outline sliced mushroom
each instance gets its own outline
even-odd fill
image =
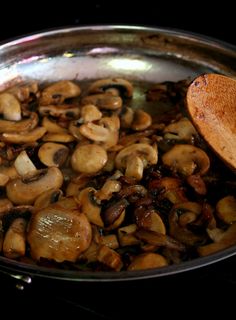
[[[45,143],[39,148],[38,155],[38,156],[41,162],[45,165],[49,167],[55,166],[57,167],[61,167],[65,162],[66,161],[69,154],[69,150],[66,146],[61,144],[48,142],[49,143]]]
[[[40,106],[39,108],[39,112],[41,116],[51,116],[67,120],[76,119],[79,117],[80,111],[77,105],[73,106],[69,105],[61,105],[59,106],[49,105],[47,106]]]
[[[126,170],[125,176],[126,175],[130,177],[133,177],[139,181],[142,177],[143,173],[143,169],[149,164],[156,164],[158,160],[158,154],[156,150],[151,146],[146,144],[142,144],[141,143],[137,144],[133,144],[121,150],[116,157],[115,162],[117,168],[120,169],[125,168]]]
[[[96,199],[100,201],[106,200],[110,200],[113,194],[119,192],[121,189],[121,184],[119,181],[110,179],[105,182],[105,183],[99,191],[97,191],[96,195]]]
[[[134,115],[134,117],[131,126],[132,129],[138,131],[142,131],[148,128],[152,123],[152,119],[150,115],[146,112],[142,110],[135,110]]]
[[[38,127],[33,130],[29,132],[9,133],[3,133],[1,137],[0,138],[3,141],[9,143],[22,144],[34,142],[38,140],[43,137],[46,132],[46,129],[43,127]]]
[[[97,255],[97,260],[105,265],[111,269],[116,270],[114,271],[119,271],[122,269],[123,265],[123,263],[121,257],[117,252],[105,245],[101,245],[98,250]]]
[[[124,111],[122,111],[120,118],[121,124],[121,128],[130,128],[134,118],[134,110],[132,108],[128,107],[124,107]]]
[[[183,117],[178,121],[170,124],[166,126],[164,130],[163,131],[165,140],[166,139],[171,139],[185,141],[191,141],[191,140],[193,136],[197,136],[197,133],[195,129],[192,124],[187,118]]]
[[[31,173],[35,173],[37,169],[27,154],[26,151],[22,151],[17,157],[14,163],[15,169],[16,167],[17,173],[21,176],[23,176]]]
[[[10,165],[12,166],[0,166],[0,174],[4,175],[9,177],[9,179],[14,179],[20,176],[18,175],[20,174],[18,174],[14,165]],[[4,176],[3,179],[5,179]]]
[[[159,254],[155,253],[144,253],[135,257],[131,263],[128,268],[129,271],[139,270],[156,268],[163,267],[168,265],[166,258]]]
[[[102,245],[106,245],[108,247],[112,249],[116,249],[119,248],[119,243],[117,239],[117,236],[114,234],[108,234],[110,235],[102,236],[101,239],[101,243]]]
[[[6,233],[3,244],[3,252],[4,256],[8,258],[15,259],[25,255],[26,247],[26,231],[27,223],[25,219],[23,218],[16,218],[12,223]]]
[[[154,210],[135,210],[135,219],[138,227],[157,232],[162,234],[166,234],[166,229],[165,225],[162,220],[159,214]]]
[[[29,83],[17,85],[8,89],[7,92],[13,95],[21,102],[27,101],[30,97],[31,94],[37,94],[38,90],[38,86],[37,82],[31,82]]]
[[[133,94],[133,88],[132,84],[128,81],[124,79],[118,78],[112,78],[114,79],[108,78],[110,79],[104,79],[98,80],[91,84],[88,90],[89,94],[98,93],[102,93],[111,88],[114,88],[119,90],[121,96],[123,96],[127,98],[131,98]]]
[[[13,180],[9,181],[6,187],[7,196],[13,203],[18,204],[32,204],[39,195],[43,192],[50,189],[55,188],[61,188],[63,181],[63,176],[60,170],[56,167],[52,167],[48,169],[39,170],[35,173],[33,175],[29,175],[23,178],[17,178]]]
[[[14,121],[4,120],[0,119],[0,133],[7,133],[29,131],[33,129],[37,126],[38,122],[38,116],[35,112],[31,112],[29,118],[20,120],[18,121]]]
[[[75,262],[83,251],[85,251],[90,245],[92,238],[92,233],[91,226],[85,214],[81,213],[78,209],[72,208],[66,209],[65,207],[60,205],[60,201],[35,213],[30,220],[29,229],[27,239],[30,246],[30,252],[33,259],[40,260],[40,258],[44,258],[57,261],[58,262],[68,261]]]
[[[4,119],[8,120],[17,121],[21,120],[21,107],[19,102],[12,94],[8,93],[1,93],[0,96],[0,114],[3,114]]]
[[[80,123],[85,123],[94,121],[99,120],[102,118],[102,114],[96,106],[92,104],[87,104],[81,108],[81,116],[79,120]]]
[[[74,198],[77,202],[80,208],[81,212],[83,212],[87,217],[90,222],[98,226],[103,227],[104,225],[100,213],[101,215],[101,207],[96,203],[95,198],[96,191],[94,188],[88,187],[81,191],[77,197]]]
[[[195,174],[204,175],[208,170],[210,166],[210,161],[208,156],[203,150],[192,145],[178,144],[180,145],[176,145],[163,155],[162,159],[163,163],[173,171],[179,173],[184,176],[189,176]]]
[[[83,98],[81,102],[85,105],[91,104],[101,109],[108,110],[116,110],[122,107],[122,99],[118,96],[114,96],[110,94],[104,93],[100,94],[96,94],[87,96]]]
[[[40,194],[36,199],[34,203],[34,209],[36,209],[36,210],[45,208],[54,203],[58,201],[62,198],[63,194],[63,193],[60,189],[56,188],[52,188],[54,189],[50,189]]]
[[[81,125],[79,129],[80,133],[87,138],[100,144],[106,150],[116,145],[118,141],[119,135],[120,122],[118,117],[117,116],[114,116],[110,117],[106,117],[102,118],[99,122],[99,124],[89,123]]]
[[[93,174],[98,172],[103,168],[107,161],[107,154],[105,150],[101,147],[97,145],[91,144],[87,144],[89,145],[84,145],[77,147],[73,154],[72,153],[71,162],[72,167],[76,172],[80,172],[89,174]]]
[[[236,198],[233,196],[226,196],[217,202],[216,207],[216,212],[218,217],[224,222],[228,224],[230,224],[236,222]]]
[[[122,227],[118,229],[118,236],[119,242],[122,247],[127,246],[137,245],[141,242],[140,241],[136,236],[135,238],[135,233],[137,230],[137,226],[136,224],[132,224],[130,225],[129,225]]]
[[[51,120],[47,117],[44,117],[42,121],[42,126],[46,129],[48,133],[65,133],[68,131],[64,128],[63,128],[55,122]]]
[[[66,98],[71,98],[79,96],[81,91],[78,85],[70,81],[64,80],[65,81],[60,81],[53,84],[45,88],[42,92],[40,99],[40,105],[44,105],[42,106],[53,104],[60,104],[64,102]]]
[[[123,199],[111,205],[103,212],[102,213],[102,220],[103,220],[106,227],[108,227],[114,223],[121,215],[129,204],[129,202],[125,199]]]
[[[66,133],[48,133],[43,136],[42,140],[46,142],[47,141],[63,143],[67,143],[71,142],[75,140],[73,136],[65,132]]]
[[[66,195],[67,197],[70,196],[78,195],[81,190],[86,188],[87,185],[91,178],[88,176],[84,174],[79,174],[77,177],[70,179],[70,181],[66,189]]]
[[[220,240],[217,242],[198,247],[197,250],[200,256],[204,256],[212,254],[225,249],[236,244],[236,223],[234,223],[223,233],[225,234],[221,235]]]

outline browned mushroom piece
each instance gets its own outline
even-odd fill
[[[81,91],[78,85],[70,81],[64,80],[55,83],[45,88],[42,92],[40,99],[40,105],[45,106],[45,105],[56,104],[60,104],[64,102],[66,98],[71,98],[76,97],[80,95]]]
[[[123,263],[120,255],[114,250],[105,245],[101,245],[98,250],[97,255],[97,260],[105,265],[111,269],[112,269],[115,271],[119,271],[122,269],[123,265]]]
[[[15,97],[15,96],[9,93],[1,93],[0,96],[0,114],[3,114],[3,118],[6,120],[18,121],[21,120],[21,106],[19,102]]]
[[[42,121],[42,126],[46,129],[48,133],[66,133],[67,131],[66,129],[60,126],[57,122],[53,121],[47,117],[44,117]]]
[[[156,164],[158,160],[158,152],[151,146],[147,144],[137,143],[139,144],[133,144],[121,150],[116,157],[115,162],[117,168],[120,169],[126,169],[125,175],[131,177],[133,177],[138,180],[141,180],[143,175],[143,171],[145,167],[149,164]]]
[[[41,209],[45,208],[54,203],[58,201],[62,198],[63,194],[63,193],[60,189],[56,188],[52,188],[40,194],[36,199],[34,203],[34,209],[38,210]]]
[[[199,148],[192,145],[178,144],[173,147],[168,151],[162,157],[163,164],[170,168],[172,171],[177,172],[184,176],[189,176],[195,174],[204,175],[208,170],[210,166],[210,161],[208,156],[205,151]]]
[[[8,89],[7,90],[6,92],[11,94],[15,96],[20,102],[25,102],[29,100],[31,95],[32,94],[37,95],[38,91],[38,83],[34,81],[35,82],[31,82],[17,85]]]
[[[23,218],[16,218],[12,223],[6,233],[5,236],[3,244],[3,252],[4,256],[8,258],[15,259],[25,255],[26,247],[26,233],[27,221]]]
[[[152,119],[150,115],[146,112],[142,110],[135,110],[134,115],[134,117],[131,126],[132,129],[138,131],[142,131],[148,128],[152,123]]]
[[[70,120],[79,118],[80,110],[77,105],[73,106],[69,105],[61,105],[59,106],[50,105],[46,106],[40,106],[38,110],[39,110],[39,114],[42,116],[52,116],[58,118],[60,117],[61,119]]]
[[[130,128],[132,124],[134,117],[134,110],[132,108],[128,107],[124,107],[124,109],[121,114],[120,117],[121,124],[121,128]]]
[[[48,133],[43,136],[42,140],[45,142],[49,141],[50,142],[67,143],[74,141],[76,139],[73,136],[66,132],[62,133]]]
[[[224,222],[228,224],[230,224],[236,222],[236,198],[233,196],[226,196],[217,202],[216,207],[216,212],[218,217]]]
[[[6,192],[9,199],[15,204],[32,204],[39,195],[43,192],[50,189],[55,188],[61,188],[63,181],[63,176],[60,170],[55,167],[50,167],[52,168],[39,170],[32,174],[25,176],[22,178],[17,178],[9,181],[6,187]]]
[[[8,199],[7,198],[4,198],[0,199],[0,218],[13,207],[13,206],[12,202]]]
[[[135,257],[131,263],[128,268],[129,271],[139,270],[156,268],[163,267],[168,265],[166,258],[159,254],[155,253],[144,253]]]
[[[0,133],[10,133],[28,131],[32,130],[37,126],[38,122],[38,117],[37,113],[33,112],[31,112],[28,118],[25,118],[18,121],[12,121],[0,119]]]
[[[78,146],[72,155],[71,159],[71,163],[72,167],[76,172],[80,172],[88,174],[93,174],[98,172],[103,168],[107,161],[107,154],[105,150],[100,146],[93,144],[90,144],[86,145]]]
[[[98,226],[103,227],[104,225],[103,221],[101,217],[101,206],[96,202],[95,198],[96,190],[93,188],[89,187],[84,189],[75,198],[80,208],[81,212],[83,212],[87,217],[90,222]]]
[[[38,156],[41,162],[45,165],[49,167],[55,166],[57,167],[61,167],[65,162],[66,161],[69,154],[69,150],[68,147],[62,144],[47,142],[49,143],[45,143],[39,148],[38,152]]]
[[[112,225],[123,213],[124,216],[124,212],[125,208],[129,205],[129,202],[125,199],[123,199],[111,205],[103,212],[102,213],[102,220],[103,220],[106,227],[108,227]],[[124,218],[125,217],[122,217],[122,221]],[[115,226],[118,227],[119,225]]]
[[[203,246],[199,246],[197,249],[198,252],[200,256],[204,256],[212,254],[230,247],[236,244],[236,223],[233,223],[221,236],[218,242],[211,243]]]
[[[81,102],[84,105],[90,104],[94,105],[100,109],[109,110],[113,110],[113,111],[121,108],[122,106],[122,99],[118,96],[114,96],[108,93],[103,93],[101,94],[95,94],[84,97]]]
[[[191,140],[193,136],[197,136],[197,133],[194,127],[190,121],[190,120],[184,117],[178,121],[170,124],[165,127],[163,131],[165,140],[166,139],[169,139],[185,141],[191,141]]]
[[[127,98],[131,98],[133,94],[133,85],[127,80],[119,78],[112,78],[114,79],[108,78],[110,79],[104,79],[98,80],[91,84],[89,88],[88,87],[88,92],[89,94],[98,93],[102,93],[109,89],[114,88],[119,90],[121,96],[123,96]]]
[[[85,214],[81,213],[77,208],[71,208],[67,209],[63,206],[61,206],[60,201],[34,213],[30,221],[27,239],[30,246],[30,252],[33,259],[40,260],[40,258],[44,258],[57,261],[58,262],[68,261],[75,262],[83,251],[84,251],[89,247],[92,237],[92,233],[91,226]]]
[[[22,144],[34,142],[38,140],[43,137],[46,132],[46,129],[43,127],[38,127],[28,132],[22,132],[16,133],[18,132],[10,133],[3,133],[1,137],[0,138],[3,141],[9,143]]]
[[[87,185],[90,181],[91,177],[85,174],[79,174],[79,175],[73,178],[71,178],[67,186],[66,191],[66,195],[67,197],[70,196],[78,195],[81,190],[86,188]]]
[[[135,216],[135,220],[138,227],[157,232],[162,234],[166,234],[166,228],[164,223],[157,211],[153,210],[136,210],[134,214]]]
[[[8,176],[4,174],[0,173],[0,187],[3,187],[7,184],[9,180],[9,176]]]
[[[130,225],[129,225],[122,227],[118,229],[118,236],[119,242],[122,247],[127,246],[137,245],[140,244],[140,240],[136,237],[135,238],[135,233],[137,230],[137,226],[136,224],[132,224]]]
[[[113,193],[116,193],[120,191],[121,189],[121,184],[119,181],[111,179],[108,179],[102,187],[101,189],[97,191],[96,195],[96,199],[99,201],[108,200],[112,197]]]

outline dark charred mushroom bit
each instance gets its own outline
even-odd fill
[[[147,97],[140,110],[132,107],[136,105],[136,84],[121,78],[110,78],[81,83],[65,80],[43,86],[34,82],[15,86],[0,94],[0,254],[10,259],[57,268],[89,271],[129,271],[164,267],[214,253],[236,244],[236,183],[234,175],[208,147],[193,126],[185,111],[185,98],[188,84],[186,80],[143,85],[143,95]],[[163,113],[151,111],[164,106]],[[143,84],[137,83],[139,91]]]

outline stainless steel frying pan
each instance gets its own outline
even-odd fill
[[[44,83],[64,79],[89,80],[114,76],[124,77],[133,81],[155,83],[168,80],[175,81],[188,78],[192,79],[201,73],[210,72],[220,73],[234,77],[236,76],[236,47],[225,43],[189,33],[171,30],[133,26],[89,26],[73,28],[61,29],[32,35],[0,45],[0,91],[16,83],[30,79],[34,79]],[[116,281],[152,278],[166,276],[202,267],[216,262],[236,254],[236,246],[209,256],[158,269],[132,272],[128,271],[120,272],[81,272],[61,270],[29,265],[0,257],[0,271],[18,279],[29,282],[31,276],[44,277],[65,280],[90,282],[99,281]],[[135,98],[135,105],[139,106],[145,98],[136,91]]]

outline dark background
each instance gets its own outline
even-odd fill
[[[236,44],[236,38],[233,34],[235,29],[234,23],[235,19],[235,11],[229,0],[224,1],[192,0],[187,1],[177,0],[165,0],[161,1],[157,0],[141,0],[131,1],[127,0],[93,1],[89,0],[65,1],[49,1],[37,1],[26,3],[22,1],[14,2],[5,1],[4,6],[1,10],[0,29],[0,39],[6,39],[41,30],[58,27],[91,24],[128,24],[149,25],[163,27],[182,29],[203,34]]]
[[[208,313],[212,317],[223,311],[225,318],[234,312],[234,305],[233,298],[236,287],[236,258],[231,258],[213,266],[162,279],[108,285],[101,283],[95,285],[73,284],[33,279],[32,285],[26,285],[25,290],[20,291],[15,288],[17,282],[4,275],[0,275],[1,298],[0,303],[0,320],[3,314],[16,315],[26,319],[38,318],[47,319],[51,316],[61,318],[64,312],[67,320],[71,317],[77,319],[133,319],[138,318],[157,319],[163,316],[169,318],[205,318]],[[235,12],[232,5],[225,1],[219,3],[195,0],[186,2],[178,1],[167,1],[163,2],[152,0],[132,1],[75,1],[53,2],[49,0],[47,2],[15,3],[4,2],[0,17],[0,37],[1,41],[38,31],[60,27],[93,24],[115,24],[144,25],[173,28],[199,33],[231,43],[236,45],[235,28]]]

